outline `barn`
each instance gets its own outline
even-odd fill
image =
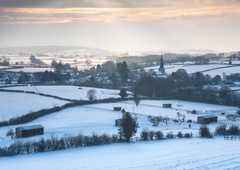
[[[217,122],[218,121],[218,117],[214,115],[205,115],[203,116],[198,116],[197,118],[197,122],[201,124],[206,124],[214,122]]]
[[[33,136],[40,135],[44,134],[44,128],[43,126],[39,124],[40,125],[35,125],[27,126],[17,127],[16,130],[16,137],[20,138],[23,137],[28,137]]]
[[[161,107],[166,108],[172,108],[172,104],[170,103],[166,103],[161,105],[163,106]]]
[[[114,107],[113,110],[116,111],[121,111],[121,107]]]

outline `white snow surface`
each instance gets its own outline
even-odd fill
[[[204,170],[209,169],[216,170],[239,170],[240,168],[239,158],[240,152],[239,141],[229,141],[222,138],[209,139],[192,138],[194,139],[177,139],[158,141],[131,143],[124,143],[107,145],[92,147],[88,147],[71,149],[46,153],[42,153],[27,155],[20,155],[12,157],[8,157],[0,158],[1,169],[8,170],[22,169],[27,170],[50,170],[54,169],[61,170],[111,170],[115,169],[124,170],[147,170],[151,169],[166,170],[166,169],[173,170]]]
[[[55,96],[56,96],[67,99],[78,100],[89,100],[87,96],[87,94],[88,90],[93,89],[95,89],[96,92],[95,97],[96,95],[96,99],[115,98],[120,98],[119,94],[120,90],[116,90],[97,88],[86,87],[72,86],[35,86],[29,85],[31,86],[24,86],[8,87],[4,89],[17,90],[32,91],[38,93],[49,94]]]
[[[162,122],[156,127],[153,127],[151,123],[147,120],[149,115],[156,116],[166,116],[170,118],[176,119],[178,110],[172,109],[168,109],[157,107],[165,101],[143,100],[137,108],[133,101],[113,103],[104,104],[97,104],[81,106],[70,108],[41,117],[31,122],[25,124],[2,127],[0,129],[0,136],[3,140],[0,142],[0,146],[7,146],[15,141],[38,140],[42,138],[49,138],[53,135],[60,137],[67,135],[78,135],[76,134],[91,135],[92,133],[101,134],[106,133],[111,135],[118,133],[118,127],[115,126],[115,120],[122,117],[122,113],[119,111],[113,111],[113,106],[121,106],[127,111],[134,113],[138,113],[136,116],[139,125],[138,132],[135,137],[140,137],[140,132],[145,129],[157,131],[160,130],[166,135],[168,132],[172,132],[176,135],[180,130],[183,134],[187,133],[191,133],[195,136],[198,136],[198,130],[200,126],[199,124],[193,123],[191,128],[188,127],[189,124],[186,121],[180,124],[174,122],[170,120],[168,121],[168,125]],[[16,127],[23,126],[34,125],[36,124],[40,124],[44,126],[44,135],[36,136],[28,138],[20,138],[12,140],[11,138],[5,136],[5,135],[9,128],[15,129]],[[191,114],[184,111],[180,111],[180,113],[185,115],[185,120],[191,119],[196,122],[198,115]],[[236,109],[233,107],[225,107],[217,105],[204,105],[203,103],[202,108],[229,109],[227,108]],[[185,106],[190,106],[200,108],[201,104],[192,102],[182,102],[182,109]],[[212,124],[208,126],[211,130],[211,132],[215,132],[216,124]],[[218,115],[219,120],[226,120],[225,116]],[[151,105],[146,105],[143,103],[150,103],[151,101]]]
[[[54,72],[54,68],[39,68],[31,67],[33,68],[29,67],[25,67],[25,68],[12,69],[8,69],[5,71],[14,72],[24,72],[28,73],[41,72],[50,71]]]
[[[132,101],[128,101],[113,103],[81,106],[65,109],[37,119],[31,122],[25,124],[2,127],[0,127],[0,147],[6,147],[17,141],[24,142],[50,138],[52,135],[59,137],[78,134],[89,135],[93,133],[100,134],[106,133],[110,135],[118,133],[118,127],[115,126],[115,120],[121,118],[122,114],[120,111],[113,111],[113,107],[121,107],[130,112],[135,113],[139,126],[136,137],[139,137],[142,130],[146,129],[148,130],[161,131],[166,135],[169,131],[176,135],[178,132],[194,134],[192,139],[170,139],[158,141],[154,141],[130,143],[122,143],[98,146],[75,148],[59,151],[31,154],[12,156],[14,157],[0,157],[0,169],[7,170],[23,169],[24,170],[50,170],[54,169],[63,170],[93,170],[97,169],[102,170],[122,169],[126,170],[131,169],[135,170],[162,169],[187,170],[198,169],[239,170],[240,166],[239,160],[240,150],[239,144],[240,140],[226,140],[222,137],[215,137],[215,139],[205,139],[199,138],[198,132],[201,125],[193,123],[190,129],[187,123],[179,124],[169,120],[168,125],[162,122],[154,128],[148,120],[148,115],[176,118],[178,112],[185,115],[187,119],[196,120],[198,115],[191,114],[187,111],[196,110],[201,114],[206,114],[211,113],[217,115],[219,120],[227,119],[223,116],[221,116],[221,112],[231,112],[236,111],[237,107],[231,107],[225,106],[175,100],[141,100],[139,107]],[[15,116],[24,112],[31,110],[37,110],[55,105],[61,105],[67,102],[47,97],[45,97],[34,94],[0,92],[0,109],[1,107],[0,118],[6,113],[10,113]],[[33,91],[71,99],[86,99],[86,93],[90,88],[71,86],[23,86],[19,87],[10,87],[6,89],[13,89]],[[34,136],[35,137],[13,139],[5,136],[7,131],[11,128],[14,129],[20,126],[35,125],[41,123],[44,127],[44,135]],[[119,97],[119,90],[95,89],[97,98]],[[171,103],[173,108],[170,109],[162,108],[162,103]],[[208,125],[211,132],[214,132],[217,124]]]
[[[165,65],[165,72],[168,74],[172,74],[170,73],[175,72],[179,69],[185,69],[189,75],[190,74],[197,72],[203,72],[203,74],[208,74],[212,77],[216,76],[217,75],[223,76],[223,72],[224,73],[227,75],[233,74],[235,73],[239,73],[240,67],[239,65],[233,66],[234,65],[222,64],[207,64],[203,65],[181,64],[175,64],[171,65]],[[145,68],[146,71],[153,70],[158,71],[159,67],[160,66],[152,66],[154,67],[149,67]]]
[[[34,111],[37,111],[42,109],[51,108],[55,106],[61,106],[69,102],[65,101],[49,97],[40,96],[36,94],[19,93],[13,92],[15,93],[9,92],[0,92],[0,121],[8,120],[12,118],[24,115]]]

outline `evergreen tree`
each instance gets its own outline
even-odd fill
[[[98,64],[96,68],[96,72],[99,73],[100,73],[102,69],[101,67],[102,66]]]
[[[134,101],[137,107],[139,104],[141,99],[140,98],[138,92],[138,90],[139,89],[135,88],[133,97],[134,99]]]
[[[121,65],[120,76],[121,74],[121,79],[122,83],[126,84],[129,77],[129,71],[127,63],[124,61]]]
[[[200,137],[204,137],[211,138],[212,136],[210,132],[208,127],[204,125],[200,127],[199,132]]]
[[[112,82],[113,88],[117,88],[118,86],[118,82],[117,77],[115,73],[113,73],[109,78],[109,80],[113,81]]]
[[[119,95],[122,97],[120,98],[124,98],[128,96],[128,95],[126,91],[126,89],[121,89]]]
[[[136,119],[133,118],[130,114],[131,113],[126,112],[125,114],[124,112],[121,120],[121,126],[119,130],[120,139],[124,139],[126,142],[130,142],[131,137],[135,135],[137,131],[138,124]]]

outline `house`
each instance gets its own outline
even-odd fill
[[[44,128],[43,126],[39,124],[40,125],[35,125],[27,126],[17,127],[16,130],[16,137],[19,138],[24,137],[28,137],[33,136],[40,135],[44,134]]]
[[[233,85],[236,87],[240,87],[240,82],[233,82]]]
[[[201,124],[206,124],[214,122],[217,122],[218,121],[218,117],[214,115],[205,115],[203,116],[198,116],[197,118],[197,122]]]

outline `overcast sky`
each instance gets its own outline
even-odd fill
[[[0,46],[18,46],[41,45],[64,45],[68,46],[75,45],[89,47],[96,47],[112,51],[157,50],[170,50],[209,49],[217,52],[240,51],[240,0],[0,0]]]

